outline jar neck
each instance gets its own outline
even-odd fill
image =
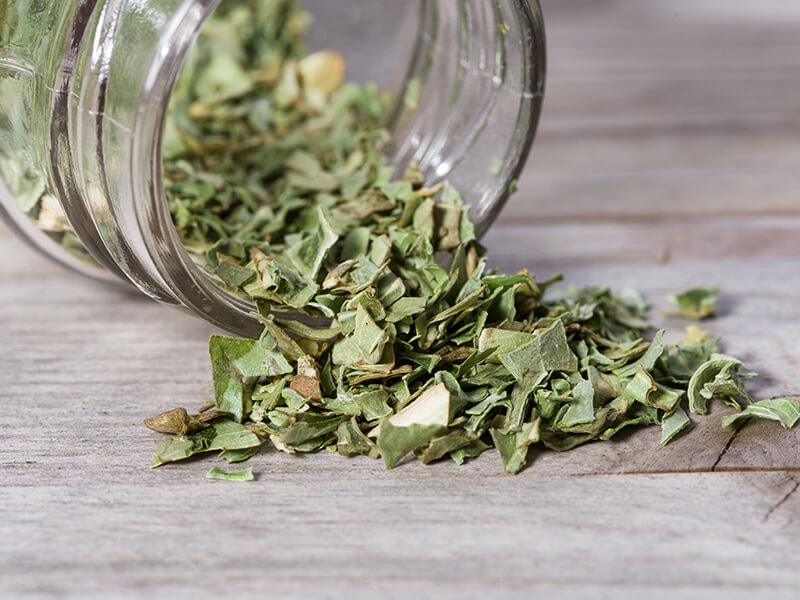
[[[107,0],[77,7],[71,36],[81,41],[65,56],[54,97],[51,144],[54,151],[53,178],[69,219],[93,256],[109,270],[118,272],[146,294],[162,302],[182,307],[225,329],[244,334],[257,334],[258,327],[248,314],[252,307],[238,297],[227,293],[197,267],[183,247],[169,211],[164,192],[161,147],[167,109],[176,78],[197,32],[221,0],[165,0],[143,4],[134,9],[127,0]]]

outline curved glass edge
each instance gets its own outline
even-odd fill
[[[16,235],[49,258],[73,270],[103,281],[113,281],[113,277],[100,266],[81,241],[65,212],[53,174],[53,156],[49,148],[54,99],[58,96],[58,74],[71,24],[75,23],[76,2],[51,3],[33,3],[15,2],[4,5],[0,22],[0,216]]]
[[[461,191],[479,234],[485,233],[502,209],[527,161],[540,117],[546,73],[545,33],[541,9],[537,0],[466,0],[456,3],[437,0],[422,0],[420,6],[420,26],[416,51],[409,67],[405,92],[398,100],[391,124],[395,144],[390,155],[400,173],[412,161],[418,162],[429,183],[448,181]]]

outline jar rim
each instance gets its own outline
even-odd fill
[[[132,179],[133,193],[140,222],[140,231],[147,232],[145,243],[158,271],[165,277],[170,291],[181,305],[223,329],[245,335],[257,336],[261,329],[250,313],[256,307],[240,297],[227,292],[210,276],[199,267],[183,245],[169,209],[164,186],[163,157],[163,145],[169,102],[191,49],[205,23],[223,0],[199,0],[184,3],[185,10],[175,14],[170,25],[164,29],[159,50],[155,54],[155,59],[149,68],[132,131],[132,158],[149,167],[145,170],[133,170],[140,175]]]

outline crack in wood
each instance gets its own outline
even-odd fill
[[[793,494],[800,488],[800,482],[793,478],[794,477],[789,476],[789,480],[793,482],[794,484],[790,490],[775,504],[767,511],[762,519],[762,523],[768,521],[773,514],[784,504],[788,501]]]
[[[651,475],[670,475],[693,474],[717,474],[740,473],[800,473],[800,467],[720,467],[713,470],[709,468],[659,469],[648,470],[646,469],[636,469],[616,471],[601,471],[569,474],[564,476],[588,477],[601,476],[628,476]]]
[[[735,430],[731,436],[723,449],[711,467],[709,471],[716,471],[718,466],[727,452],[730,448],[741,430],[741,428]]]

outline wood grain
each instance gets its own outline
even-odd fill
[[[209,481],[203,477],[215,460],[149,470],[149,456],[162,437],[142,427],[142,418],[176,404],[194,408],[210,395],[206,340],[212,328],[201,321],[61,270],[0,230],[0,597],[167,598],[226,596],[441,598],[487,597],[706,598],[795,598],[800,580],[800,433],[762,422],[733,431],[718,426],[727,409],[718,406],[689,433],[662,450],[658,430],[643,430],[563,454],[536,452],[520,477],[503,476],[499,459],[489,454],[462,467],[446,462],[426,467],[410,461],[387,473],[379,462],[323,454],[299,458],[268,451],[252,460],[259,479],[251,485]],[[757,397],[800,395],[800,241],[800,209],[796,200],[800,131],[800,7],[790,0],[674,0],[668,4],[635,0],[543,0],[549,32],[550,74],[543,124],[521,189],[485,240],[493,264],[508,272],[525,267],[544,277],[561,271],[569,284],[639,288],[654,304],[654,318],[676,340],[687,322],[660,316],[667,293],[695,285],[718,285],[725,291],[717,319],[703,325],[762,375],[751,389]]]
[[[640,217],[732,213],[796,212],[796,166],[800,158],[800,55],[797,28],[800,23],[797,6],[789,0],[768,0],[756,3],[739,0],[673,0],[669,2],[642,2],[638,0],[543,0],[549,46],[547,92],[540,130],[522,187],[527,195],[514,200],[501,218],[509,222],[527,219],[608,218],[618,214]]]

